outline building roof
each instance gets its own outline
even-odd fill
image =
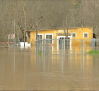
[[[47,28],[45,29],[41,29],[37,31],[41,31],[47,30],[45,31],[50,30],[63,30],[63,28],[55,28],[57,29],[51,28]],[[76,28],[74,29],[79,28],[93,28],[91,27],[71,27],[67,29],[73,29]],[[26,30],[29,31],[35,31],[37,30]],[[65,29],[66,29],[66,28],[65,27]]]

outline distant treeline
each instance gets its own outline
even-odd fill
[[[0,20],[0,41],[7,41],[8,34],[16,33],[16,38],[20,38],[24,37],[23,32],[25,30],[32,30],[39,29],[37,30],[44,29],[54,29],[59,28],[76,27],[93,27],[94,34],[95,33],[98,37],[99,31],[98,33],[99,25],[99,0],[0,0],[0,15],[1,13]],[[66,21],[67,19],[67,23]]]

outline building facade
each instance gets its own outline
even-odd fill
[[[80,39],[81,40],[85,40],[84,43],[84,44],[89,45],[91,44],[91,40],[93,37],[93,29],[88,27],[80,27],[82,28],[78,27],[80,28],[69,28],[68,31],[68,38],[70,45],[80,45],[81,43]],[[66,29],[51,29],[47,30],[38,30],[38,36],[37,34],[38,40],[49,39],[50,40],[49,44],[53,45],[56,43],[52,40],[57,39],[57,40],[66,39],[67,31]],[[36,31],[28,31],[30,36],[28,37],[30,38],[28,38],[31,44],[31,45],[35,45],[36,37]],[[88,41],[86,43],[86,40],[90,40]],[[56,42],[59,43],[59,41]]]

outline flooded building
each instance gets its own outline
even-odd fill
[[[68,30],[66,29],[49,29],[41,30],[37,30],[37,36],[38,40],[43,40],[44,39],[49,40],[48,44],[53,45],[55,45],[56,42],[54,41],[56,38],[57,42],[57,45],[59,45],[61,40],[65,40],[64,43],[65,44],[66,44],[67,34],[68,32],[68,43],[71,47],[71,45],[75,46],[76,45],[80,45],[82,43],[81,40],[86,40],[88,41],[83,41],[83,44],[86,45],[90,45],[91,44],[91,40],[93,37],[93,29],[88,27],[78,27],[76,28],[69,28]],[[28,39],[28,41],[32,44],[30,45],[35,45],[36,37],[36,31],[30,30],[26,32],[29,34],[29,35],[27,39]]]

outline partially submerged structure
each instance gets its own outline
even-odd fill
[[[79,45],[81,44],[81,41],[78,40],[82,40],[85,42],[83,44],[88,45],[92,44],[91,43],[91,39],[93,38],[93,28],[87,27],[78,27],[76,28],[69,28],[68,31],[68,41],[70,42],[68,42],[70,46],[74,46]],[[56,44],[55,40],[54,42],[55,38],[57,41],[57,45],[61,44],[60,43],[60,40],[66,40],[67,38],[66,39],[67,33],[67,29],[47,29],[43,30],[36,30],[38,31],[38,35],[37,36],[38,40],[44,40],[42,39],[51,40],[47,43],[53,46]],[[28,35],[27,39],[31,44],[33,47],[35,45],[36,37],[36,31],[30,30],[26,32],[28,33]],[[66,44],[66,41],[64,41],[64,44]],[[90,41],[85,41],[88,40]]]

